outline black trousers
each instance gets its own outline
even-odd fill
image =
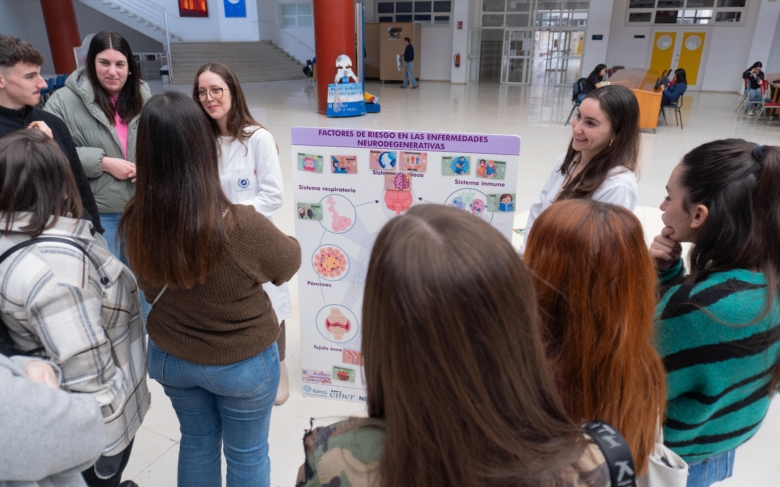
[[[109,479],[100,479],[96,474],[94,465],[81,473],[88,487],[118,487],[121,482],[122,474],[128,463],[134,440],[134,438],[127,447],[119,454],[109,457],[100,457],[97,463],[101,469],[108,468],[115,472]]]

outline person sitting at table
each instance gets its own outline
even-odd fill
[[[607,71],[607,66],[604,64],[598,64],[586,79],[583,89],[578,95],[578,101],[580,104],[587,94],[596,89],[606,85],[603,81]]]
[[[743,73],[742,78],[749,81],[745,89],[749,95],[750,115],[752,115],[754,111],[762,101],[762,97],[761,93],[760,84],[765,78],[765,74],[762,70],[763,64],[759,61],[757,61],[747,70]],[[771,101],[769,98],[764,101]]]
[[[662,93],[662,106],[670,106],[677,103],[680,98],[685,92],[687,89],[687,79],[685,70],[681,68],[677,68],[674,72],[668,85],[661,85]]]

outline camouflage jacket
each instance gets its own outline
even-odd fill
[[[377,487],[380,483],[380,467],[384,438],[384,421],[365,418],[356,418],[339,422],[329,426],[314,429],[304,437],[304,445],[306,460],[299,470],[296,487]],[[596,444],[591,444],[585,451],[576,468],[572,468],[566,486],[571,487],[611,487],[609,471],[603,455]]]

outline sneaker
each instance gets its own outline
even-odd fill
[[[401,89],[405,89],[408,87],[401,85],[403,86],[400,86]]]
[[[279,386],[274,404],[275,406],[279,406],[285,403],[289,397],[289,376],[285,361],[280,361],[280,379]]]
[[[412,86],[411,89],[416,89],[420,86],[418,85],[416,86]]]

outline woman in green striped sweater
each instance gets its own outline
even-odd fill
[[[657,342],[667,373],[667,406],[664,433],[664,442],[690,464],[688,486],[708,486],[731,476],[735,449],[755,434],[766,414],[772,397],[780,388],[780,301],[778,295],[780,266],[780,147],[761,146],[739,139],[727,139],[704,144],[687,154],[673,171],[667,186],[668,195],[661,206],[665,227],[652,243],[650,251],[655,260],[664,292],[657,310]],[[690,270],[686,276],[681,257],[681,241],[694,243],[689,255]]]

